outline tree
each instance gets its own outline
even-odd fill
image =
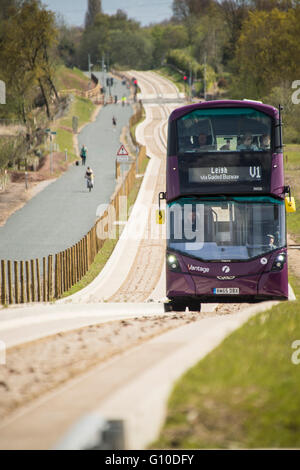
[[[287,80],[292,81],[296,79],[300,76],[300,66],[299,61],[295,60],[300,54],[300,45],[298,41],[300,29],[299,23],[300,15],[300,8],[295,10],[281,11],[274,9],[270,11],[258,11],[250,12],[248,18],[243,25],[237,47],[236,65],[237,69],[237,87],[242,94],[256,98],[260,98],[269,93],[273,87],[279,86]]]
[[[51,49],[55,42],[56,32],[54,14],[44,8],[38,0],[26,0],[20,8],[16,9],[15,14],[3,23],[3,32],[0,53],[1,74],[4,80],[8,85],[8,96],[13,96],[13,101],[15,104],[17,112],[25,124],[28,124],[28,114],[34,105],[38,89],[39,89],[44,101],[48,118],[50,118],[50,106],[49,102],[52,91],[57,96],[53,80],[54,66],[51,54]]]
[[[93,25],[95,21],[97,15],[102,12],[101,1],[102,0],[88,0],[88,9],[85,18],[85,28],[87,29]]]
[[[173,0],[172,6],[174,18],[178,20],[183,20],[190,16],[194,16],[199,17],[207,14],[211,7],[218,3],[214,0]]]

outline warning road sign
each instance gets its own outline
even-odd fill
[[[125,147],[123,146],[125,145],[122,145],[119,150],[117,154],[117,156],[122,156],[126,155],[127,157],[128,153]]]

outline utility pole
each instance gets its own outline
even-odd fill
[[[206,74],[207,58],[206,54],[205,52],[204,59],[204,99],[206,102]]]
[[[189,98],[191,101],[192,95],[192,89],[191,91],[192,83],[192,71],[191,62],[189,65]]]
[[[102,79],[103,87],[105,87],[105,64],[104,53],[102,53]]]
[[[109,72],[110,64],[109,52],[108,54],[107,52],[107,74]]]

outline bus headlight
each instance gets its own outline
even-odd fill
[[[277,255],[275,259],[272,267],[272,271],[278,271],[282,270],[286,261],[286,254],[284,253],[279,253],[281,254]]]
[[[167,257],[167,265],[170,270],[175,271],[181,271],[180,268],[179,263],[177,257],[173,254],[168,254]]]

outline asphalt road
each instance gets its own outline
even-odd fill
[[[132,112],[131,106],[122,107],[121,104],[113,104],[102,108],[95,122],[91,123],[85,127],[79,136],[79,144],[85,144],[88,148],[88,155],[86,166],[91,166],[95,175],[95,188],[90,194],[86,189],[85,170],[82,166],[73,166],[58,179],[29,201],[25,206],[10,217],[4,227],[0,227],[0,259],[21,260],[39,258],[62,251],[79,241],[90,229],[96,220],[97,208],[102,204],[107,204],[115,188],[115,162],[116,154],[120,146],[120,135],[123,127],[127,125]],[[116,79],[111,93],[121,98],[123,94],[128,96],[129,90]],[[114,115],[117,120],[117,127],[113,130],[112,119]],[[102,73],[97,75],[102,79]]]

